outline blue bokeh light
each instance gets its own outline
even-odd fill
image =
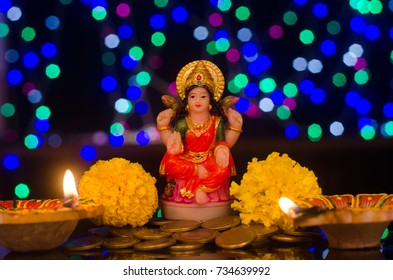
[[[109,143],[114,147],[121,147],[123,145],[124,141],[124,136],[122,135],[116,135],[110,134],[109,137]]]
[[[97,151],[96,150],[93,146],[87,145],[81,148],[80,154],[83,159],[87,161],[91,161],[95,159],[97,155]]]
[[[17,69],[11,69],[7,74],[7,79],[8,83],[12,85],[16,85],[20,84],[23,78],[23,75],[21,71]]]
[[[295,124],[292,124],[288,125],[285,129],[285,134],[287,138],[292,139],[296,139],[299,135],[299,129]]]
[[[140,131],[136,134],[136,138],[135,139],[138,144],[142,146],[146,146],[145,145],[149,144],[150,140],[150,136],[149,135],[146,131],[142,130]]]
[[[5,169],[9,170],[13,170],[17,169],[20,163],[19,157],[14,154],[7,154],[3,159],[3,165]]]
[[[150,24],[153,29],[157,29],[155,30],[161,29],[165,26],[166,22],[165,18],[160,14],[154,14],[150,19]]]
[[[281,105],[283,102],[285,98],[285,96],[283,92],[279,90],[275,90],[269,94],[271,95],[269,96],[272,101],[275,105]]]
[[[34,125],[37,131],[43,133],[48,131],[50,127],[50,124],[48,120],[47,119],[39,120],[41,119],[36,119],[34,123]]]
[[[49,42],[44,44],[43,45],[41,48],[41,52],[43,56],[47,58],[51,58],[55,56],[57,53],[57,46],[54,44]]]
[[[128,88],[126,92],[127,97],[131,100],[138,100],[142,95],[142,91],[140,87],[136,86],[132,86]]]
[[[299,87],[300,91],[301,91],[305,94],[309,94],[314,90],[315,86],[314,87],[314,82],[308,79],[304,79],[299,83]]]
[[[108,92],[115,90],[117,86],[117,80],[112,76],[107,76],[102,79],[101,85],[103,89],[104,90]]]
[[[118,34],[120,38],[125,39],[130,39],[133,34],[133,30],[131,26],[126,24],[122,24],[118,29]]]
[[[29,52],[24,55],[23,60],[24,65],[28,68],[34,68],[38,65],[39,61],[39,58],[37,54],[33,52]]]
[[[177,22],[182,22],[186,21],[187,17],[188,17],[188,13],[186,9],[184,7],[180,6],[173,9],[172,14],[173,19]]]
[[[140,101],[135,104],[135,112],[139,115],[144,115],[148,112],[149,108],[148,104],[144,101]]]

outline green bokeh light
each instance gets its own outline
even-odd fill
[[[3,38],[7,36],[9,32],[9,28],[7,24],[3,23],[0,23],[0,38]]]
[[[22,183],[19,183],[15,188],[14,192],[17,198],[18,197],[19,199],[23,199],[27,198],[30,193],[30,189],[29,188],[26,184]]]
[[[7,118],[12,117],[15,113],[15,108],[13,104],[9,103],[5,103],[1,106],[0,110],[1,114],[5,117]]]
[[[284,93],[287,97],[292,98],[296,96],[298,92],[298,90],[297,86],[293,83],[288,83],[284,85],[283,90]]]
[[[58,65],[54,64],[51,64],[46,67],[45,73],[48,78],[53,79],[58,78],[61,72],[60,67]]]
[[[110,66],[115,64],[116,60],[116,58],[115,53],[107,51],[109,52],[105,52],[102,56],[102,60],[103,64],[107,65],[105,66]]]
[[[338,73],[334,74],[332,81],[335,86],[337,87],[341,87],[345,86],[347,82],[347,78],[346,78],[345,74],[341,73]]]
[[[354,79],[357,84],[362,85],[366,84],[369,80],[369,74],[367,70],[360,70],[356,72],[354,76]]]
[[[214,41],[209,42],[206,46],[206,52],[210,54],[211,55],[217,55],[219,52],[216,47],[216,42]]]
[[[151,39],[152,44],[156,46],[157,47],[163,46],[165,44],[166,38],[164,34],[165,33],[159,32],[154,32],[156,33],[152,34]]]
[[[39,140],[38,140],[37,136],[33,135],[34,134],[30,134],[26,136],[24,140],[24,145],[29,149],[33,149],[37,148],[39,144]]]
[[[105,19],[107,15],[107,12],[105,8],[101,6],[99,6],[95,7],[92,11],[92,16],[95,20],[100,21]]]
[[[376,133],[376,132],[373,126],[367,125],[366,125],[362,127],[360,131],[361,137],[366,140],[371,140],[375,137]]]
[[[241,21],[245,21],[249,19],[251,13],[250,12],[249,8],[244,6],[241,6],[236,9],[235,14],[236,18]]]
[[[51,113],[50,109],[46,106],[41,106],[36,109],[36,117],[41,120],[45,120],[49,119],[49,118],[51,114]]]
[[[216,41],[216,48],[218,52],[226,52],[230,47],[230,43],[228,39],[224,38],[221,38]]]
[[[277,113],[276,113],[278,118],[282,120],[287,120],[291,116],[291,112],[287,106],[282,105],[277,108]]]
[[[382,3],[378,0],[371,0],[369,3],[369,7],[370,13],[375,14],[380,14],[382,12],[383,8],[383,7]]]
[[[144,53],[142,48],[138,46],[136,46],[132,47],[129,51],[129,55],[133,60],[137,61],[141,60],[144,54]]]
[[[322,137],[322,129],[320,125],[314,123],[309,126],[308,129],[307,134],[308,132],[308,137],[311,141],[315,142],[319,141]]]
[[[159,8],[163,8],[167,6],[168,2],[168,0],[154,0],[154,4]]]
[[[219,2],[217,7],[222,11],[227,11],[231,8],[232,4],[231,0],[220,0],[222,1],[217,1]]]
[[[386,135],[391,136],[393,136],[393,121],[388,121],[384,126],[384,130],[386,134]]]
[[[120,123],[116,122],[112,124],[110,128],[110,133],[115,136],[120,136],[124,134],[125,130],[124,126]]]
[[[288,11],[284,14],[283,19],[283,20],[288,26],[295,25],[298,19],[298,18],[296,13],[292,11]]]
[[[149,84],[151,80],[151,77],[149,73],[144,71],[141,72],[136,75],[136,82],[141,86],[145,86]]]
[[[315,38],[314,33],[310,30],[306,29],[302,31],[301,31],[299,35],[299,38],[302,43],[307,45],[313,43],[313,42]]]
[[[31,27],[26,27],[22,30],[21,35],[22,39],[27,42],[33,41],[36,35],[35,29]]]
[[[327,25],[327,30],[330,34],[335,35],[339,34],[341,30],[341,25],[338,21],[332,20],[334,21],[330,21]]]
[[[261,91],[265,93],[269,93],[274,91],[276,87],[276,83],[274,79],[272,78],[266,78],[262,80],[261,80],[259,84],[259,87]]]
[[[241,92],[241,88],[237,87],[234,81],[235,80],[230,80],[228,83],[228,88],[229,92],[231,92],[233,94],[237,94]]]
[[[248,77],[244,74],[240,74],[242,73],[238,74],[234,77],[234,84],[239,88],[245,88],[247,86],[248,82]]]

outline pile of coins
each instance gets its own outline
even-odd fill
[[[89,229],[87,236],[77,237],[68,240],[63,246],[66,251],[75,254],[83,255],[104,254],[104,252],[133,253],[161,252],[166,252],[162,258],[168,258],[167,254],[176,255],[191,255],[211,250],[215,251],[220,250],[227,255],[241,255],[246,258],[251,258],[247,252],[250,248],[255,249],[268,248],[273,242],[296,243],[311,242],[322,239],[322,234],[316,231],[296,231],[290,232],[281,230],[276,226],[266,227],[261,224],[242,225],[239,216],[225,216],[201,222],[190,220],[168,220],[161,218],[154,218],[145,226],[136,228],[128,227],[117,228],[113,227],[101,227]]]

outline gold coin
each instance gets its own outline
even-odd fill
[[[203,244],[199,243],[190,243],[186,244],[176,244],[169,247],[170,250],[175,251],[190,251],[202,249],[204,246]]]
[[[271,237],[271,239],[276,240],[274,241],[287,242],[299,243],[308,242],[312,242],[312,238],[307,237],[290,235],[286,234],[276,234]]]
[[[63,244],[63,248],[69,251],[84,251],[92,249],[99,247],[103,244],[103,239],[95,236],[85,236],[87,237],[82,237],[74,238],[70,240]]]
[[[219,232],[215,230],[203,229],[198,229],[190,231],[178,233],[174,233],[173,236],[176,240],[187,243],[207,243],[214,240],[217,236]]]
[[[137,229],[132,227],[126,226],[124,227],[116,228],[118,227],[113,227],[110,229],[110,233],[115,236],[122,237],[133,237],[134,235],[134,231]]]
[[[174,220],[171,220],[163,218],[158,218],[159,217],[155,218],[152,218],[149,222],[150,225],[156,226],[160,226],[164,224],[172,222]]]
[[[113,238],[110,238],[106,240],[103,242],[103,246],[106,248],[119,249],[127,248],[131,247],[140,241],[139,239],[132,237],[117,237]]]
[[[216,237],[215,241],[216,245],[222,248],[227,249],[236,249],[245,247],[250,244],[255,240],[256,236],[255,232],[252,230],[248,228],[242,227],[235,227],[221,233]]]
[[[140,228],[134,231],[134,237],[145,240],[150,240],[159,239],[164,237],[168,237],[172,235],[172,233],[167,231],[163,231],[159,229]]]
[[[299,229],[293,230],[284,230],[283,233],[290,235],[296,236],[300,236],[314,238],[322,238],[323,236],[323,234],[319,231],[315,229],[297,228]]]
[[[218,254],[230,259],[245,260],[250,260],[257,259],[257,255],[254,254],[245,250],[233,249],[222,249],[217,252]]]
[[[171,232],[183,232],[192,230],[197,228],[200,227],[200,222],[192,220],[180,220],[176,221],[173,221],[160,226],[160,229],[164,231]]]
[[[251,224],[249,225],[242,225],[245,227],[249,228],[254,231],[257,237],[258,238],[266,236],[270,236],[277,232],[280,229],[276,226],[273,226],[267,227],[261,224]]]
[[[254,248],[256,248],[267,247],[271,241],[270,237],[266,236],[260,236],[262,237],[257,237],[251,244],[250,246]]]
[[[173,245],[177,242],[176,241],[174,238],[168,237],[167,237],[159,239],[146,241],[135,244],[134,247],[135,250],[143,251],[156,250],[168,247]]]
[[[222,231],[235,227],[240,224],[241,220],[239,216],[221,216],[223,217],[219,217],[207,220],[201,224],[202,228],[215,230]]]

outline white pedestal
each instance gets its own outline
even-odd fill
[[[162,200],[161,202],[162,206],[162,213],[164,218],[174,220],[196,220],[202,222],[214,218],[230,215],[234,215],[238,214],[230,207],[233,201],[221,202],[210,202],[206,204],[201,205],[196,203],[187,204],[183,203],[179,203]]]

